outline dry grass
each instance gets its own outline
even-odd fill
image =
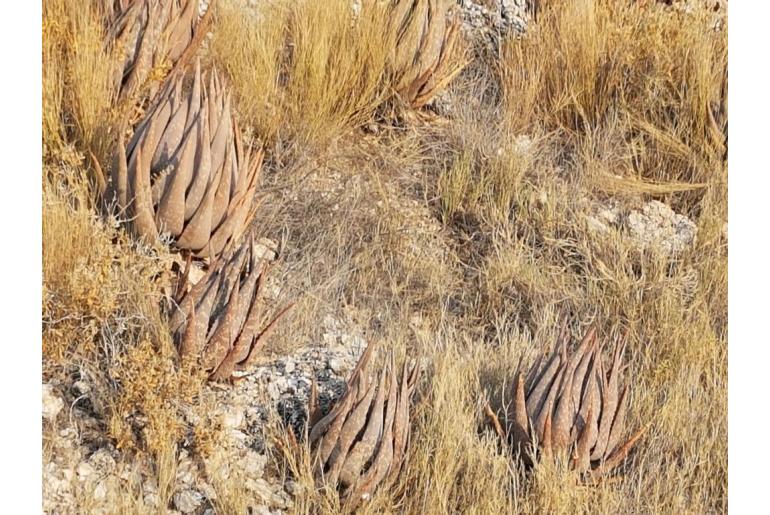
[[[672,185],[669,191],[676,191],[680,182],[693,186],[707,184],[718,172],[724,152],[721,130],[726,117],[727,30],[713,31],[713,14],[706,9],[689,13],[633,2],[581,0],[550,3],[543,11],[537,27],[525,38],[509,42],[504,48],[501,66],[506,120],[514,132],[559,131],[592,166],[591,177],[598,189],[613,174],[647,183]],[[630,192],[647,193],[632,181],[626,181]],[[709,111],[715,116],[712,124]]]
[[[228,73],[242,125],[274,144],[256,228],[281,243],[282,264],[273,271],[299,303],[267,350],[278,353],[318,339],[320,314],[351,309],[363,318],[368,335],[424,362],[408,467],[396,486],[379,492],[365,509],[367,513],[711,513],[727,511],[727,217],[727,167],[719,135],[726,59],[726,33],[712,31],[710,17],[609,0],[548,3],[527,37],[505,42],[501,58],[477,57],[452,90],[452,119],[365,135],[354,128],[371,120],[387,91],[382,28],[363,10],[361,25],[351,24],[348,1],[270,3],[253,19],[221,1],[208,59]],[[151,458],[163,502],[170,498],[175,455],[186,427],[178,410],[200,392],[200,381],[177,362],[159,306],[163,293],[163,249],[142,248],[94,213],[84,167],[49,157],[44,169],[43,338],[46,380],[79,372],[101,384],[96,408],[110,438],[128,451]],[[559,315],[570,314],[575,335],[595,321],[604,335],[620,325],[630,330],[626,377],[634,377],[629,425],[650,427],[615,480],[589,487],[558,465],[546,464],[529,473],[517,466],[486,424],[480,399],[500,410],[517,361],[551,345]],[[81,153],[97,145],[84,134],[97,134],[103,110],[97,78],[79,80],[64,64],[65,45],[76,25],[45,25],[44,144]],[[586,221],[596,203],[612,200],[633,208],[651,199],[662,200],[697,223],[697,242],[673,259],[638,250],[621,228],[597,233]],[[338,513],[335,493],[313,488],[309,451],[301,444],[296,450],[286,446],[270,467],[301,485],[294,513]],[[253,500],[241,484],[213,477],[218,512],[241,513]],[[206,419],[194,428],[195,451],[206,455],[216,448],[216,426]],[[325,150],[325,159],[307,163],[285,148],[309,144]],[[131,491],[120,493],[114,504],[129,512],[136,501]],[[286,432],[274,423],[266,432],[276,442],[286,442]],[[92,108],[75,107],[89,96],[95,90]],[[44,9],[65,9],[64,2],[50,0]],[[75,126],[64,122],[82,114]]]
[[[47,151],[55,153],[63,150],[67,141],[76,142],[86,151],[93,152],[100,162],[106,162],[110,151],[111,129],[116,117],[114,106],[116,95],[114,75],[118,62],[106,42],[106,30],[100,3],[87,0],[48,0],[43,3],[43,141]]]
[[[324,2],[301,0],[296,2],[267,2],[259,5],[258,14],[244,14],[243,8],[233,2],[220,2],[211,49],[213,60],[226,70],[238,98],[241,111],[263,139],[288,141],[299,146],[314,144],[324,145],[344,132],[369,120],[387,93],[385,78],[390,36],[383,21],[382,9],[378,4],[367,5],[356,18],[350,2],[339,0]]]

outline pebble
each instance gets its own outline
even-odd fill
[[[251,491],[259,497],[264,501],[269,502],[273,494],[273,490],[269,483],[265,479],[259,478],[251,480],[247,479],[245,482],[246,488]]]
[[[239,428],[243,425],[244,419],[244,411],[242,407],[238,406],[229,406],[224,412],[222,421],[223,427],[230,429],[235,429]]]
[[[261,478],[267,461],[267,457],[253,450],[249,450],[244,458],[242,458],[240,464],[247,476],[253,478]]]
[[[279,399],[288,386],[286,379],[282,377],[275,377],[268,385],[267,389],[269,397],[274,401]]]
[[[303,488],[300,484],[292,480],[288,480],[284,485],[285,490],[292,496],[297,496],[302,492]]]
[[[116,467],[116,463],[110,452],[106,449],[103,448],[98,450],[92,454],[89,460],[93,467],[104,473],[112,473]]]
[[[77,474],[80,480],[81,481],[85,481],[94,474],[95,470],[91,464],[87,462],[81,462],[77,467]]]
[[[272,494],[270,498],[270,505],[273,507],[284,510],[288,509],[292,507],[294,503],[288,495],[284,490],[278,490]]]
[[[201,505],[203,498],[201,494],[194,490],[185,490],[174,495],[173,499],[174,505],[181,513],[193,513]]]
[[[343,373],[347,370],[347,366],[345,362],[341,359],[335,357],[329,360],[329,368],[335,373],[339,375]]]
[[[52,422],[63,408],[64,404],[63,400],[55,393],[55,389],[49,384],[44,384],[42,388],[42,417]]]
[[[231,443],[244,444],[248,439],[248,435],[236,429],[232,429],[228,431],[227,435]]]
[[[94,499],[101,501],[106,498],[107,491],[107,487],[105,481],[100,481],[95,488],[93,493]]]
[[[154,508],[159,506],[159,496],[155,493],[151,493],[144,495],[143,500],[145,505]]]
[[[91,392],[91,385],[87,382],[82,380],[78,380],[73,385],[73,390],[79,395],[85,395]]]

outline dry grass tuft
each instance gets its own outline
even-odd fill
[[[159,308],[162,296],[161,288],[169,284],[163,261],[151,249],[136,247],[117,227],[116,221],[98,219],[90,202],[90,190],[82,169],[48,167],[43,186],[43,375],[47,382],[67,384],[71,376],[83,378],[92,386],[91,400],[93,415],[104,421],[106,433],[122,451],[150,455],[156,464],[156,473],[162,499],[170,500],[177,444],[183,428],[178,406],[189,401],[205,379],[189,365],[179,363],[164,319]]]
[[[107,45],[106,32],[101,3],[88,0],[45,0],[43,4],[43,140],[46,153],[60,153],[68,143],[77,143],[84,152],[93,152],[100,162],[105,163],[110,156],[112,136],[110,132],[117,116],[113,108],[116,96],[113,80],[115,70],[118,65],[114,55]]]
[[[233,85],[243,116],[249,120],[260,137],[268,139],[295,140],[298,146],[313,144],[323,145],[349,129],[368,121],[387,94],[384,85],[389,44],[389,36],[383,20],[383,6],[367,4],[356,16],[349,1],[341,0],[322,2],[301,0],[296,2],[275,2],[261,4],[257,13],[244,13],[243,8],[232,2],[220,2],[211,49],[213,59],[225,69]]]
[[[626,187],[633,192],[648,193],[637,184],[673,185],[659,190],[661,194],[677,191],[679,183],[702,185],[714,179],[725,153],[727,46],[726,30],[714,30],[713,13],[702,8],[689,12],[668,9],[658,3],[647,5],[609,0],[581,0],[574,2],[549,2],[541,12],[538,22],[526,37],[508,42],[504,48],[501,69],[506,121],[514,132],[558,131],[592,165],[591,178],[599,190],[612,175],[627,178]]]

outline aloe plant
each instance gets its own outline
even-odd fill
[[[620,464],[644,432],[644,428],[628,438],[624,438],[629,385],[621,386],[622,360],[626,337],[616,340],[609,365],[605,365],[603,358],[604,343],[598,343],[595,329],[589,330],[574,351],[567,351],[568,338],[566,324],[554,350],[547,359],[539,358],[524,375],[520,369],[515,375],[511,395],[512,400],[507,415],[508,427],[504,429],[492,411],[487,410],[500,436],[508,439],[515,451],[530,465],[534,459],[560,457],[568,459],[570,468],[579,472],[605,472]]]
[[[389,357],[388,362],[373,379],[368,375],[368,367],[374,345],[369,345],[347,383],[346,392],[326,416],[320,417],[314,388],[311,397],[309,412],[312,428],[309,435],[310,444],[314,447],[317,464],[317,479],[320,484],[331,485],[339,489],[345,506],[353,510],[363,501],[368,500],[379,486],[393,482],[399,474],[405,460],[409,440],[410,424],[409,414],[411,401],[418,378],[418,368],[414,366],[410,368],[405,361],[399,378],[393,353]]]
[[[263,155],[261,149],[253,155],[243,147],[238,127],[231,114],[230,97],[214,70],[209,77],[208,86],[204,83],[198,61],[189,90],[184,89],[185,77],[181,75],[166,85],[126,146],[120,141],[108,199],[114,199],[124,218],[137,236],[152,243],[166,233],[176,248],[188,251],[198,258],[216,257],[232,244],[237,244],[254,215],[256,200],[255,193]]]
[[[210,266],[205,276],[189,288],[187,284],[188,272],[182,278],[170,324],[180,356],[196,360],[210,375],[213,380],[228,380],[236,370],[244,370],[253,364],[259,350],[279,321],[291,306],[284,307],[270,322],[265,322],[261,299],[264,288],[264,280],[268,265],[263,253],[253,237],[249,238],[229,256],[218,260]]]
[[[419,108],[430,102],[437,93],[447,86],[452,79],[461,71],[465,64],[461,54],[460,25],[459,17],[454,14],[450,17],[449,10],[454,3],[450,0],[392,0],[390,14],[391,29],[396,38],[391,64],[396,81],[396,92],[403,101],[414,108]]]

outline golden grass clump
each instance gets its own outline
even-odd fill
[[[725,156],[727,108],[727,30],[716,28],[713,13],[706,9],[673,10],[659,4],[643,5],[613,0],[580,0],[573,2],[549,2],[542,7],[538,20],[525,37],[509,41],[504,45],[501,70],[506,120],[513,131],[541,132],[560,131],[579,152],[602,154],[592,178],[599,187],[613,175],[622,177],[627,191],[646,193],[645,187],[659,186],[658,193],[677,191],[677,186],[700,187],[709,180]],[[611,141],[611,146],[602,148],[599,139]]]
[[[101,3],[88,0],[44,0],[43,5],[43,140],[46,155],[63,151],[68,143],[77,143],[83,151],[91,152],[103,163],[110,154],[111,128],[116,118],[114,104],[116,97],[113,81],[116,64],[115,54],[108,44]]]
[[[457,332],[435,334],[435,340],[422,342],[436,346],[432,365],[427,373],[429,389],[414,413],[414,437],[411,444],[410,466],[403,475],[399,490],[402,509],[407,513],[423,512],[437,515],[441,513],[520,513],[521,480],[512,472],[510,458],[499,451],[495,439],[478,433],[483,410],[478,402],[482,388],[480,371],[493,359],[488,349],[472,345]],[[497,347],[494,352],[502,361],[506,352]]]
[[[240,132],[231,112],[230,97],[214,70],[210,75],[208,87],[197,64],[190,89],[184,90],[185,77],[181,75],[167,84],[126,147],[121,140],[118,147],[117,161],[113,168],[112,186],[106,197],[108,202],[117,201],[117,209],[128,220],[133,232],[147,243],[154,243],[162,235],[169,235],[175,247],[192,252],[197,257],[216,257],[229,245],[237,244],[254,215],[257,182],[261,168],[262,152],[258,151],[254,156],[242,146]]]
[[[383,21],[384,6],[369,3],[355,16],[350,3],[345,0],[331,0],[326,2],[300,1],[264,3],[256,13],[246,12],[234,2],[220,2],[211,48],[212,59],[224,68],[234,88],[240,111],[252,123],[258,136],[271,140],[278,137],[297,136],[300,145],[315,143],[324,144],[352,127],[357,127],[369,120],[386,95],[383,83],[389,50],[387,26]]]
[[[88,209],[87,189],[80,180],[80,190],[74,192],[63,186],[45,179],[43,191],[43,319],[43,356],[52,363],[59,363],[72,358],[74,353],[81,352],[88,356],[96,352],[96,339],[104,325],[108,324],[116,315],[120,304],[119,272],[114,263],[119,260],[111,241],[112,231]],[[71,181],[75,184],[77,171],[70,170]]]

